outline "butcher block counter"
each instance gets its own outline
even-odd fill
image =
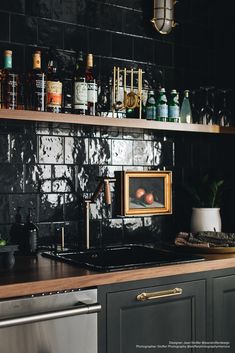
[[[126,282],[172,276],[180,274],[188,274],[192,273],[223,269],[235,268],[235,254],[213,254],[208,255],[204,255],[205,261],[196,262],[155,267],[105,273],[100,273],[84,269],[79,267],[49,259],[39,255],[36,257],[16,257],[16,262],[14,267],[10,270],[0,271],[0,299],[14,297],[36,294],[37,293],[45,293],[75,288],[84,288]]]

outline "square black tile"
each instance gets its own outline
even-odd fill
[[[64,220],[64,211],[63,213],[64,205],[64,195],[62,194],[42,194],[40,200],[40,207],[39,218],[40,222],[59,222],[57,221],[63,222]]]
[[[3,41],[9,41],[9,15],[8,13],[4,13],[0,12],[0,40]]]
[[[18,165],[4,163],[6,164],[0,164],[0,171],[1,169],[0,178],[0,189],[2,193],[6,193],[23,192],[24,183],[23,172],[23,165],[17,164]]]
[[[38,136],[38,162],[44,164],[63,164],[64,162],[64,139],[63,137],[51,136]]]
[[[11,18],[11,40],[12,42],[28,44],[37,44],[37,20],[35,17],[16,15],[12,15]]]
[[[64,26],[62,23],[48,20],[44,19],[38,19],[38,44],[44,46],[54,46],[54,47],[63,49],[64,41],[63,34],[63,30]]]
[[[51,12],[51,0],[25,0],[25,9],[26,15],[28,15],[45,18],[51,18],[52,13]]]
[[[65,25],[64,32],[64,48],[70,50],[70,49],[77,50],[81,50],[86,53],[88,50],[88,29],[84,27],[72,25]]]
[[[24,13],[25,9],[25,1],[23,0],[9,0],[7,1],[1,1],[0,4],[0,10],[8,11],[13,12],[20,13]]]
[[[112,33],[112,55],[114,58],[118,58],[133,59],[133,38],[134,37],[121,34],[114,33],[113,35]]]
[[[110,56],[111,54],[111,33],[109,32],[98,30],[92,29],[88,31],[88,41],[89,45],[88,50],[92,53],[97,55]]]
[[[9,162],[10,160],[10,135],[8,134],[3,134],[1,135],[0,136],[0,163]]]
[[[28,163],[26,164],[32,163],[34,164],[37,160],[37,140],[36,135],[30,134],[31,133],[19,134],[15,133],[11,134],[11,162],[14,163]]]

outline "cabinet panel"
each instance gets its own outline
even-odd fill
[[[170,348],[170,342],[179,342],[206,341],[206,335],[205,281],[201,281],[187,282],[161,286],[124,291],[113,293],[108,293],[107,298],[107,353],[140,353],[148,351],[168,352],[172,353],[182,351],[186,353],[197,351],[190,348]],[[152,292],[167,291],[177,287],[182,289],[182,294],[143,301],[137,301],[137,295],[143,292]],[[203,349],[199,351],[202,353]]]
[[[230,276],[215,278],[213,284],[213,340],[220,342],[230,342],[230,348],[229,352],[235,352],[235,296],[235,275]],[[222,353],[226,349],[222,348],[214,350],[218,353]]]

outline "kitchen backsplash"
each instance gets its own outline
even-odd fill
[[[173,171],[173,215],[149,217],[116,218],[112,208],[104,207],[101,195],[96,204],[92,205],[91,218],[92,244],[96,245],[136,241],[149,242],[168,239],[172,239],[177,230],[188,230],[191,207],[182,190],[182,185],[191,175],[202,175],[207,171],[225,176],[229,180],[234,178],[233,164],[234,138],[229,136],[189,135],[135,130],[52,124],[0,121],[0,232],[3,236],[9,233],[10,226],[14,220],[16,208],[21,207],[24,222],[28,206],[32,207],[34,219],[39,225],[41,242],[46,243],[49,238],[54,236],[58,228],[65,224],[66,230],[66,240],[75,245],[80,243],[84,236],[82,208],[83,198],[89,196],[94,190],[97,184],[97,177],[103,175],[112,176],[115,170],[125,170],[168,169]],[[231,55],[226,55],[226,44],[230,43],[229,34],[224,37],[217,25],[219,14],[227,10],[220,7],[220,1],[191,0],[181,0],[176,7],[176,19],[179,24],[170,35],[162,36],[155,32],[149,22],[153,11],[151,1],[139,0],[16,0],[0,2],[0,45],[1,57],[4,49],[13,49],[13,65],[17,71],[25,72],[31,69],[31,54],[38,46],[45,52],[51,44],[59,50],[60,63],[65,75],[69,76],[73,70],[76,50],[82,49],[86,52],[94,53],[97,73],[102,77],[111,71],[114,64],[122,66],[141,66],[145,71],[149,79],[161,80],[166,89],[176,88],[180,90],[208,85],[214,85],[218,87],[233,87],[232,75],[227,74]],[[234,191],[229,193],[223,209],[223,217],[225,229],[234,230],[234,221],[231,215],[234,196]],[[226,17],[221,15],[220,24],[226,21]],[[116,199],[113,195],[113,207]]]

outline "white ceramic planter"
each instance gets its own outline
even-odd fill
[[[201,231],[215,231],[220,232],[221,230],[221,223],[220,208],[193,208],[192,211],[191,222],[190,231],[194,233]]]

